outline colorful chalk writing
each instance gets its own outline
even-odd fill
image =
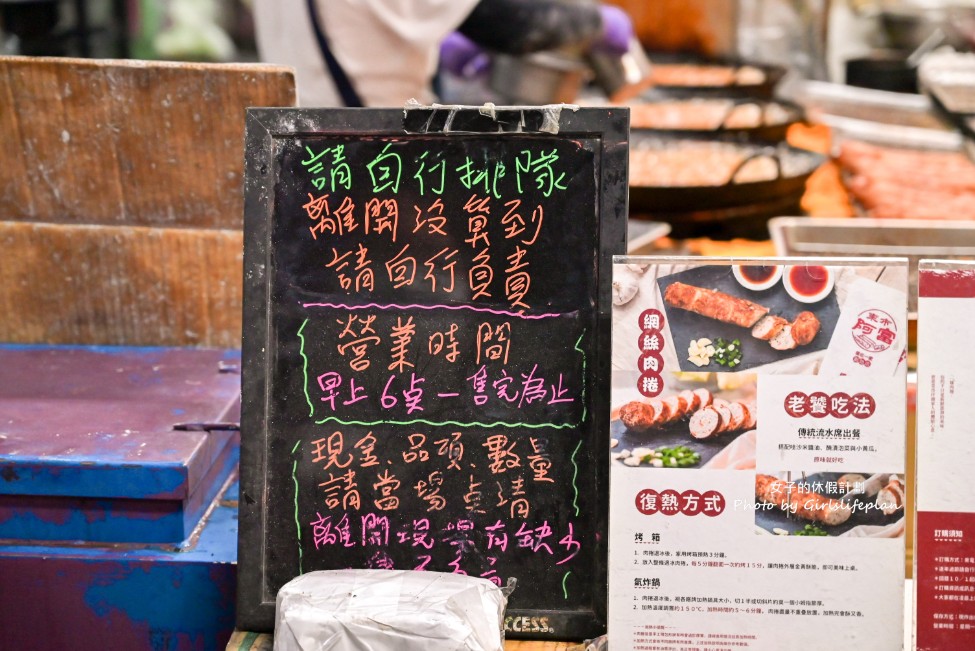
[[[599,548],[591,475],[581,470],[592,431],[592,363],[597,317],[594,234],[597,229],[593,142],[525,136],[510,138],[356,138],[336,135],[298,138],[281,148],[271,240],[277,266],[270,282],[274,300],[269,325],[275,352],[268,371],[274,379],[268,417],[275,435],[268,448],[269,474],[288,472],[288,485],[268,481],[268,504],[287,503],[297,530],[287,545],[269,537],[269,586],[278,586],[298,572],[345,567],[434,570],[480,576],[502,586],[509,577],[520,578],[522,598],[541,608],[583,604],[598,590],[593,557]],[[291,450],[286,470],[276,469],[278,450]]]

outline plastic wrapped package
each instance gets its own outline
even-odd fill
[[[384,570],[332,570],[311,572],[295,578],[280,589],[276,601],[274,651],[501,651],[503,647],[503,617],[510,588],[502,589],[485,579],[450,573]]]

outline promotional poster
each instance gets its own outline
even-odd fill
[[[903,648],[906,351],[908,342],[906,261],[897,259],[736,260],[617,257],[614,272],[611,426],[610,595],[609,638],[624,648],[660,651],[732,649],[771,651],[815,643],[815,648],[844,648],[853,641],[878,651]]]
[[[975,447],[971,435],[971,424],[975,418],[975,403],[971,398],[975,382],[975,374],[969,364],[958,362],[963,359],[954,343],[968,341],[975,332],[971,311],[975,305],[975,264],[956,262],[922,261],[919,268],[918,327],[917,475],[917,524],[915,536],[916,648],[920,651],[948,651],[975,647],[975,494],[963,488],[975,460]]]

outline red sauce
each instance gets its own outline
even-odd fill
[[[740,267],[740,272],[743,278],[755,284],[761,284],[771,279],[776,271],[776,266],[756,265],[744,265]]]
[[[793,266],[789,272],[789,281],[793,289],[800,295],[810,297],[815,296],[822,292],[827,285],[829,273],[825,267],[821,266]]]

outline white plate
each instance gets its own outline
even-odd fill
[[[780,279],[783,273],[783,269],[781,265],[733,265],[733,274],[739,284],[747,289],[755,291],[760,291],[768,289],[774,286]],[[774,271],[770,277],[764,281],[760,282],[756,282],[746,277],[741,271],[742,266],[774,266]]]
[[[826,298],[832,290],[834,285],[834,271],[828,267],[812,264],[810,265],[802,265],[788,266],[784,269],[782,279],[783,285],[787,293],[794,299],[800,302],[809,304],[818,302]],[[826,271],[826,277],[823,286],[817,293],[812,295],[801,293],[796,289],[792,281],[792,273],[794,269],[799,273],[803,273],[807,268],[812,269],[821,269]]]

